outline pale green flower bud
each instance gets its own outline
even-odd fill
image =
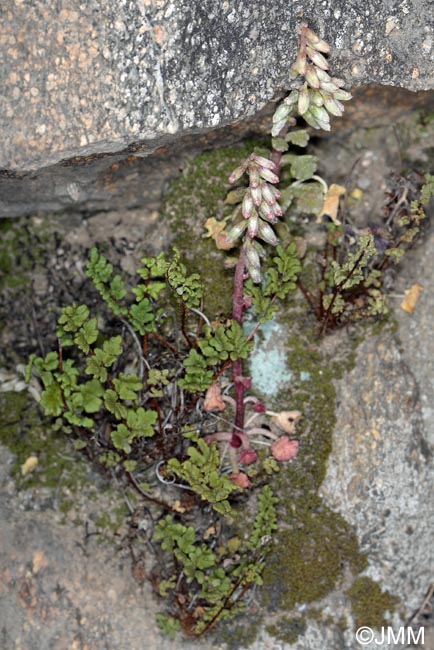
[[[258,167],[254,166],[250,166],[249,171],[249,175],[250,187],[253,188],[257,187],[260,183],[260,178],[259,171]]]
[[[275,123],[284,120],[289,116],[291,109],[287,104],[283,103],[281,103],[276,110],[274,114],[272,119],[273,123]]]
[[[272,205],[276,202],[276,198],[273,191],[271,189],[272,186],[270,186],[266,183],[261,183],[261,188],[262,198],[268,203],[266,204]]]
[[[278,238],[270,226],[266,222],[259,220],[259,237],[269,244],[275,246],[280,242]]]
[[[260,260],[259,255],[256,249],[252,246],[246,246],[246,256],[249,263],[249,267],[251,266],[255,268],[260,269]]]
[[[309,110],[303,117],[309,125],[310,124],[313,128],[325,130],[326,131],[330,131],[331,128],[329,118],[328,121],[327,121],[319,119],[313,115]]]
[[[254,161],[259,165],[264,168],[271,169],[269,170],[274,171],[276,170],[276,166],[274,162],[268,158],[263,157],[256,154],[252,154],[251,156]]]
[[[306,83],[299,94],[298,105],[298,112],[301,116],[302,115],[307,111],[309,107],[310,99],[309,92],[307,88],[307,87]]]
[[[339,89],[333,93],[333,96],[335,100],[339,100],[344,101],[350,100],[353,96],[348,92],[342,89]]]
[[[252,280],[254,284],[259,284],[262,282],[262,278],[260,268],[254,267],[252,265],[248,264],[248,271]]]
[[[304,31],[308,42],[312,47],[321,52],[327,53],[330,52],[330,45],[323,40],[318,37],[311,29],[308,28]]]
[[[295,72],[298,74],[303,75],[305,74],[306,66],[306,57],[304,53],[300,52],[299,53],[295,62],[291,67],[291,72]]]
[[[312,90],[311,92],[310,90],[310,101],[316,106],[321,106],[324,104],[324,100],[323,96],[321,92],[316,90]]]
[[[320,129],[321,127],[317,120],[316,120],[309,110],[303,115],[303,119],[311,126],[316,129]]]
[[[273,210],[271,206],[264,202],[263,201],[259,207],[259,213],[261,217],[270,223],[275,224],[278,220],[278,219]]]
[[[272,185],[267,185],[268,189],[271,191],[275,198],[277,200],[281,198],[281,193],[277,188]]]
[[[253,188],[251,188],[251,195],[255,206],[260,206],[260,205],[262,201],[262,194],[260,186]]]
[[[283,100],[286,105],[292,106],[296,105],[298,101],[299,92],[296,90],[294,90]]]
[[[255,213],[255,214],[250,217],[248,221],[247,227],[249,236],[252,238],[256,237],[258,233],[259,227],[259,218],[256,212]]]
[[[274,124],[273,124],[271,132],[272,137],[277,137],[282,130],[283,129],[284,129],[287,123],[287,122],[286,118],[285,120],[281,120],[281,121]]]
[[[253,242],[252,240],[252,245],[254,246],[258,253],[260,257],[261,258],[265,258],[267,257],[267,253],[263,246],[258,240],[254,240]]]
[[[245,161],[233,171],[229,178],[229,183],[233,184],[234,183],[238,180],[239,180],[246,170],[247,168],[247,161]]]
[[[329,94],[333,95],[340,90],[331,82],[321,82],[321,90],[322,90]]]
[[[320,81],[313,66],[307,66],[306,70],[305,77],[308,83],[312,88],[316,88],[316,89],[320,87]]]
[[[332,80],[328,73],[323,70],[319,68],[317,68],[316,71],[318,77],[321,82],[325,82],[330,83],[332,82]]]
[[[329,115],[327,111],[324,107],[312,106],[311,107],[310,112],[318,122],[319,123],[329,123],[330,119]]]
[[[343,113],[343,108],[344,107],[340,108],[339,103],[334,100],[331,96],[325,95],[324,98],[324,106],[327,111],[331,114],[338,117],[342,115]]]
[[[307,54],[313,63],[319,68],[323,70],[328,70],[329,68],[328,62],[322,54],[316,50],[312,49],[311,47],[307,46],[306,50]]]
[[[254,203],[251,195],[251,191],[248,189],[245,193],[242,204],[242,214],[245,219],[249,219],[253,212],[256,212],[254,207]]]
[[[226,239],[228,243],[233,243],[243,234],[247,227],[247,220],[243,220],[243,221],[233,226],[226,236]]]
[[[273,172],[269,169],[262,168],[259,173],[262,178],[266,181],[274,184],[279,182],[279,176],[278,176]]]
[[[275,203],[272,207],[272,208],[274,212],[277,217],[281,217],[283,215],[283,211],[281,207],[278,203]]]

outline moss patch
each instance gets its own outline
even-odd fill
[[[388,622],[385,614],[394,612],[400,600],[387,592],[383,592],[377,582],[368,577],[359,577],[353,584],[350,589],[346,592],[350,600],[355,620],[355,624],[356,628],[366,626],[378,629],[387,625]]]
[[[288,613],[298,604],[312,603],[320,600],[342,584],[344,575],[358,575],[367,565],[367,557],[360,552],[356,536],[350,525],[337,513],[332,512],[317,493],[325,477],[327,461],[332,448],[332,436],[335,424],[336,393],[334,384],[354,363],[358,336],[351,339],[346,335],[338,334],[335,341],[329,336],[326,345],[316,338],[316,324],[302,302],[296,299],[287,313],[280,316],[280,324],[288,333],[287,342],[286,365],[292,376],[291,383],[279,393],[273,409],[298,409],[303,415],[297,435],[300,441],[298,458],[274,479],[274,487],[281,500],[282,508],[280,515],[283,524],[276,538],[274,554],[268,560],[264,575],[265,604],[271,611]],[[273,629],[280,630],[279,637],[290,643],[294,642],[299,626],[291,625],[286,638],[280,621]]]
[[[80,487],[88,474],[88,467],[86,463],[78,458],[77,453],[68,444],[63,431],[55,432],[46,420],[42,420],[37,408],[26,392],[8,392],[0,394],[0,441],[7,446],[16,457],[16,461],[12,468],[12,475],[20,488],[29,488],[41,486],[52,488],[66,488],[72,493],[76,492]],[[21,466],[31,456],[37,456],[39,465],[29,474],[22,477]],[[62,507],[67,510],[72,506],[69,500]]]
[[[223,203],[231,186],[228,182],[229,175],[252,151],[257,142],[247,141],[238,146],[223,148],[203,153],[189,162],[183,170],[179,178],[173,181],[168,190],[162,206],[162,216],[168,219],[174,236],[172,244],[180,249],[182,257],[190,272],[199,272],[205,283],[204,303],[206,313],[213,318],[221,314],[225,315],[231,312],[232,281],[233,271],[224,270],[224,262],[228,254],[217,249],[213,239],[203,237],[206,233],[205,223],[208,218],[213,217],[220,219],[230,214],[233,209]]]
[[[300,635],[304,633],[306,629],[306,616],[290,617],[285,616],[280,619],[278,624],[274,624],[267,627],[268,633],[272,636],[287,643],[295,643]]]

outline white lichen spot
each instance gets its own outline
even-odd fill
[[[234,23],[236,19],[236,13],[237,12],[233,11],[229,14],[228,13],[227,19],[230,24]]]
[[[391,32],[395,31],[399,31],[399,22],[397,17],[393,16],[389,16],[386,21],[385,31],[385,35],[388,36]]]
[[[168,122],[165,128],[166,132],[170,134],[174,134],[177,133],[178,129],[178,125],[179,126],[177,121],[173,120]]]
[[[422,43],[422,49],[427,53],[429,53],[431,51],[433,43],[433,39],[432,36],[427,36]]]

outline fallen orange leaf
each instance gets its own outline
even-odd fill
[[[405,295],[404,299],[401,304],[401,308],[408,314],[412,314],[414,310],[421,293],[424,289],[422,285],[415,283],[409,289],[405,290]]]
[[[320,222],[322,217],[326,215],[330,217],[330,219],[337,225],[341,224],[337,217],[338,210],[340,197],[345,194],[346,190],[344,187],[337,184],[331,184],[324,199],[323,205],[320,214],[318,215],[317,222]]]

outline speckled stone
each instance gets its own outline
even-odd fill
[[[0,72],[1,94],[0,128],[2,135],[0,168],[17,171],[34,170],[77,156],[125,150],[130,144],[140,144],[142,155],[185,134],[208,131],[254,114],[289,84],[288,70],[296,49],[296,24],[305,18],[332,44],[335,69],[352,86],[375,82],[417,90],[433,88],[433,43],[434,31],[431,0],[400,0],[334,1],[240,0],[236,3],[225,0],[118,0],[115,4],[110,0],[59,0],[50,3],[16,0],[4,5],[1,12],[0,51],[3,64]]]

